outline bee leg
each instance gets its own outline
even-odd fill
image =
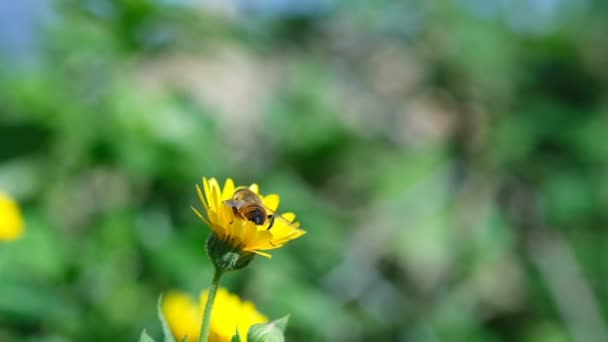
[[[265,230],[270,230],[272,227],[274,223],[275,216],[273,215],[268,215],[268,218],[270,221],[268,228]],[[269,242],[271,246],[275,246],[276,245],[271,242],[273,241],[269,241]]]
[[[268,228],[265,230],[270,230],[274,224],[275,216],[273,215],[268,215],[268,217],[267,217],[270,221]]]

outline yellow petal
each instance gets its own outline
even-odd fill
[[[247,225],[246,221],[236,218],[238,219],[235,219],[231,226],[232,228],[231,233],[230,235],[241,244],[243,244],[242,238],[246,229]]]
[[[212,178],[209,182],[209,186],[211,190],[211,197],[210,204],[212,209],[217,210],[221,202],[221,191],[219,185],[219,184],[215,178]]]
[[[265,207],[275,212],[279,206],[280,198],[278,195],[274,194],[270,194],[264,197],[263,198],[263,203]]]
[[[244,225],[244,230],[241,237],[240,238],[244,245],[246,246],[250,244],[250,241],[254,241],[256,239],[258,232],[256,225],[251,222],[247,221]]]
[[[209,208],[215,210],[215,208],[211,206],[213,205],[213,204],[211,200],[211,190],[208,179],[207,178],[203,178],[203,187],[206,200],[207,205],[208,203]]]
[[[231,178],[227,178],[222,193],[222,200],[228,200],[232,198],[235,192],[235,186],[233,181]]]
[[[298,238],[308,233],[304,230],[294,230],[294,231],[288,234],[281,237],[279,237],[275,240],[274,238],[271,243],[278,244],[282,244],[294,239]]]
[[[252,239],[248,241],[244,248],[255,250],[259,249],[264,246],[268,245],[271,240],[273,236],[271,232],[266,230],[260,230],[262,231],[257,231],[255,235]]]
[[[206,218],[204,218],[202,214],[201,215],[199,211],[198,213],[198,210],[191,206],[191,208],[200,219],[204,222],[210,227],[211,227],[211,225]]]
[[[264,252],[259,251],[261,250],[257,250],[243,249],[246,251],[254,253],[267,258],[270,259],[273,257],[269,254]]]
[[[249,188],[250,190],[257,194],[259,193],[259,188],[258,184],[254,183],[249,186]]]
[[[293,222],[296,216],[293,212],[289,212],[281,214],[282,217],[289,222]]]
[[[198,195],[205,209],[205,211],[209,211],[209,206],[206,201],[204,196],[200,188],[197,183],[197,185],[196,186]]]
[[[272,234],[275,238],[276,239],[291,233],[292,232],[299,229],[299,222],[290,222],[286,220],[280,219],[275,219],[275,223],[271,229],[270,230]]]

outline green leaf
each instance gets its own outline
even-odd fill
[[[238,328],[239,327],[237,327],[235,335],[232,337],[231,342],[241,342],[242,340],[242,339],[239,333]]]
[[[285,316],[269,323],[256,324],[251,327],[248,333],[248,340],[251,342],[284,342],[284,332],[288,323],[289,315]]]
[[[150,337],[147,333],[145,329],[144,329],[140,337],[139,342],[154,342],[154,339]]]
[[[289,314],[285,316],[270,323],[273,324],[278,328],[280,329],[282,333],[284,333],[288,323],[290,316]]]
[[[187,334],[186,336],[183,337],[181,341],[182,342],[187,342],[188,338]]]
[[[157,307],[157,311],[159,319],[161,323],[162,328],[164,337],[164,342],[176,342],[176,341],[171,331],[162,311],[162,302],[163,296],[162,293],[159,297]],[[183,341],[187,338],[185,337],[184,337]]]

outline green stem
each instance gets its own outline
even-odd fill
[[[223,271],[216,268],[214,276],[211,284],[209,290],[207,301],[205,307],[203,318],[201,326],[201,331],[199,339],[199,342],[207,342],[210,330],[211,318],[212,309],[221,276],[223,275]]]

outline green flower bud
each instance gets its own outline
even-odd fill
[[[256,324],[252,326],[249,330],[247,337],[249,342],[284,342],[284,332],[288,322],[289,315],[274,321],[267,323]]]
[[[139,342],[155,342],[153,338],[150,337],[147,333],[145,329],[144,329],[140,337]]]
[[[220,239],[215,233],[212,233],[207,240],[207,252],[216,269],[223,271],[222,272],[242,269],[248,265],[253,259],[255,255],[254,253],[243,251],[240,247],[235,247],[228,241]]]
[[[239,333],[238,329],[237,327],[235,335],[232,337],[231,342],[242,342],[242,339]]]

